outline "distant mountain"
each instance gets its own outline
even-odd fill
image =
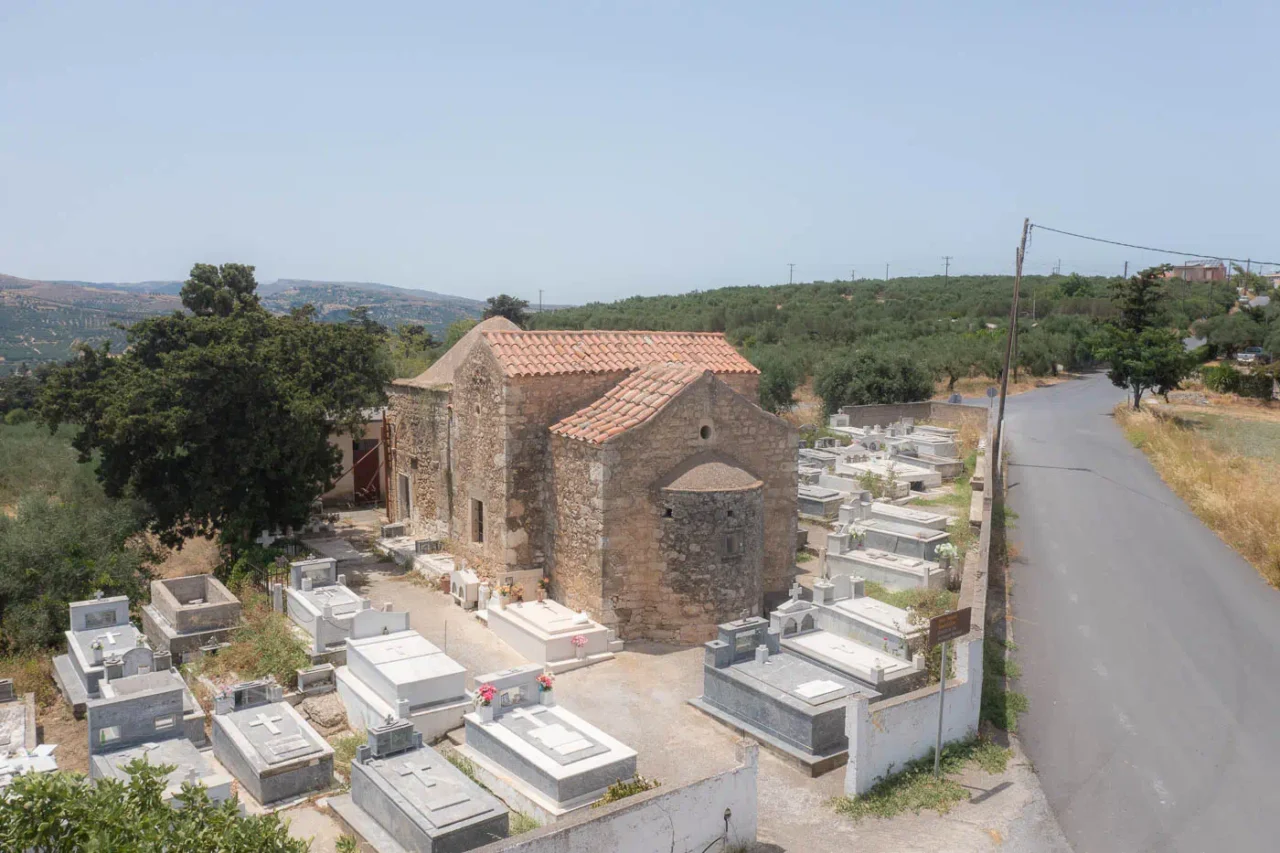
[[[77,281],[54,281],[50,284],[60,284],[73,285],[90,288],[112,290],[133,293],[143,293],[173,295],[178,295],[183,287],[184,281],[152,281],[133,283],[101,283]]]
[[[77,342],[99,343],[110,340],[114,349],[124,346],[125,336],[121,328],[148,316],[180,310],[181,281],[153,281],[133,283],[108,283],[73,281],[38,281],[0,274],[0,372],[24,362],[30,364],[66,360]],[[483,314],[484,302],[435,292],[365,282],[334,282],[282,279],[259,285],[258,293],[267,309],[283,315],[305,304],[314,305],[322,322],[343,322],[349,318],[351,309],[360,306],[368,307],[371,318],[393,329],[404,323],[422,324],[439,339],[450,324],[460,319],[477,319]]]
[[[368,308],[371,318],[392,328],[405,323],[421,324],[438,337],[456,320],[481,317],[485,303],[476,300],[428,291],[396,287],[377,283],[351,282],[333,282],[281,279],[259,287],[259,294],[269,310],[284,313],[306,304],[315,305],[320,320],[338,322],[348,319],[352,308],[363,306]]]

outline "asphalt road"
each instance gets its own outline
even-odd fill
[[[1009,536],[1020,551],[1013,568],[1013,630],[1023,674],[1018,686],[1031,700],[1019,729],[1050,805],[1075,851],[1280,851],[1280,595],[1187,509],[1125,438],[1109,414],[1124,393],[1097,376],[1009,398],[1006,415],[1010,440],[1009,505],[1018,515]]]

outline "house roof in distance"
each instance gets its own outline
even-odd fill
[[[595,444],[599,444],[651,419],[672,399],[691,383],[708,372],[706,368],[675,364],[650,366],[632,373],[595,401],[551,426],[550,433]]]
[[[719,333],[639,331],[548,331],[486,330],[480,333],[489,344],[507,376],[532,376],[603,373],[632,370],[658,364],[671,363],[701,368],[723,374],[755,374],[760,372],[748,361]]]

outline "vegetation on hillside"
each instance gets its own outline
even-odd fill
[[[823,282],[765,287],[735,287],[670,296],[633,298],[535,314],[528,321],[529,328],[700,330],[723,332],[762,371],[760,403],[774,412],[789,405],[796,385],[811,376],[828,412],[848,403],[922,399],[932,395],[932,380],[952,386],[969,376],[998,376],[1002,365],[1013,286],[1010,276],[939,277]],[[1024,277],[1019,322],[1019,369],[1040,377],[1090,366],[1097,360],[1091,343],[1100,323],[1118,316],[1111,289],[1120,279],[1073,275]],[[1223,284],[1195,285],[1180,281],[1168,283],[1168,323],[1186,329],[1195,319],[1223,314],[1234,302],[1234,289]]]
[[[0,426],[0,651],[22,651],[58,643],[67,623],[67,602],[86,599],[99,589],[108,595],[124,594],[138,601],[148,581],[156,556],[139,533],[145,525],[146,508],[137,500],[108,498],[95,476],[92,463],[79,461],[69,429],[52,435],[34,423]]]

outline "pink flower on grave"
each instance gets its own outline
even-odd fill
[[[581,648],[586,646],[588,642],[587,638],[583,635],[579,634],[572,637],[571,640],[572,645],[577,648]]]
[[[553,689],[553,684],[554,680],[552,675],[548,673],[544,673],[537,676],[537,681],[540,691],[549,691]]]
[[[491,704],[496,695],[496,688],[490,683],[484,683],[478,688],[477,693],[481,700],[482,705],[487,706]]]

